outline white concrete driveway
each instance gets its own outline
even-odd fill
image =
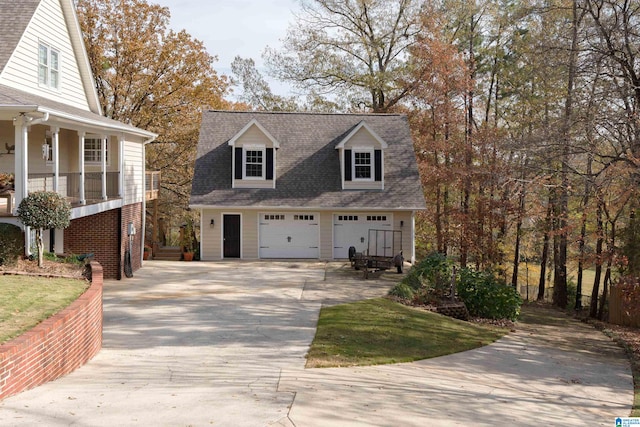
[[[584,425],[613,425],[613,416],[628,416],[632,399],[631,375],[623,353],[599,333],[579,323],[566,337],[583,337],[588,349],[575,352],[580,346],[537,340],[532,332],[520,331],[487,348],[417,363],[375,367],[304,370],[304,356],[313,338],[320,305],[384,295],[398,277],[391,272],[375,280],[362,281],[361,276],[337,264],[311,263],[222,262],[206,263],[149,262],[130,279],[106,282],[104,300],[105,324],[103,349],[90,363],[68,376],[0,402],[0,425],[95,426],[326,426],[531,425],[570,425],[582,420]]]

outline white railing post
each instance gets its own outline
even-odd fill
[[[85,193],[85,167],[84,160],[85,136],[85,132],[80,131],[78,132],[79,146],[79,168],[80,172],[79,183],[79,197],[81,206],[86,204]]]
[[[53,166],[54,170],[53,185],[53,191],[60,194],[59,181],[59,127],[52,127],[51,130],[52,144]]]
[[[100,139],[101,143],[100,147],[101,147],[101,196],[102,200],[108,200],[107,193],[107,163],[106,159],[107,153],[107,136],[102,135]]]

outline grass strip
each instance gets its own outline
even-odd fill
[[[44,320],[65,308],[78,298],[89,286],[88,282],[83,280],[63,278],[49,278],[34,276],[12,275],[0,275],[0,344],[9,340],[32,328]]]
[[[495,341],[506,334],[509,330],[490,326],[473,324],[400,304],[385,298],[379,298],[325,308],[321,310],[316,334],[307,357],[307,367],[324,367],[357,366],[406,362],[435,357],[464,351],[483,346]]]

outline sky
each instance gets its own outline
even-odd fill
[[[254,59],[258,69],[269,83],[273,92],[282,95],[289,94],[287,85],[268,78],[261,55],[266,47],[279,48],[289,25],[294,19],[293,12],[300,9],[298,0],[149,0],[149,2],[168,7],[171,14],[170,28],[177,31],[184,29],[193,37],[203,41],[208,52],[218,57],[214,67],[220,74],[231,75],[231,63],[236,56]]]

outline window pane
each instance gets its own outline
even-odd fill
[[[247,150],[245,156],[245,176],[250,177],[262,177],[263,152],[258,150]]]
[[[354,152],[354,158],[355,172],[354,174],[356,179],[368,179],[372,177],[371,170],[371,152]]]
[[[51,52],[51,61],[50,66],[52,70],[59,70],[59,53],[53,50]]]
[[[356,166],[355,169],[355,178],[371,178],[371,170],[370,166]]]
[[[41,65],[48,66],[48,49],[47,47],[43,45],[39,45],[39,62]]]
[[[58,88],[59,82],[58,75],[59,75],[57,71],[53,71],[52,69],[51,73],[51,77],[50,86],[54,88]]]
[[[48,71],[47,67],[43,65],[40,65],[38,74],[39,84],[46,85],[47,85],[48,81],[47,77]]]
[[[84,157],[86,162],[95,163],[100,163],[102,160],[102,153],[101,146],[102,140],[94,138],[85,138],[85,153]],[[108,151],[108,144],[107,147],[107,152],[106,161],[108,162],[109,158]]]

